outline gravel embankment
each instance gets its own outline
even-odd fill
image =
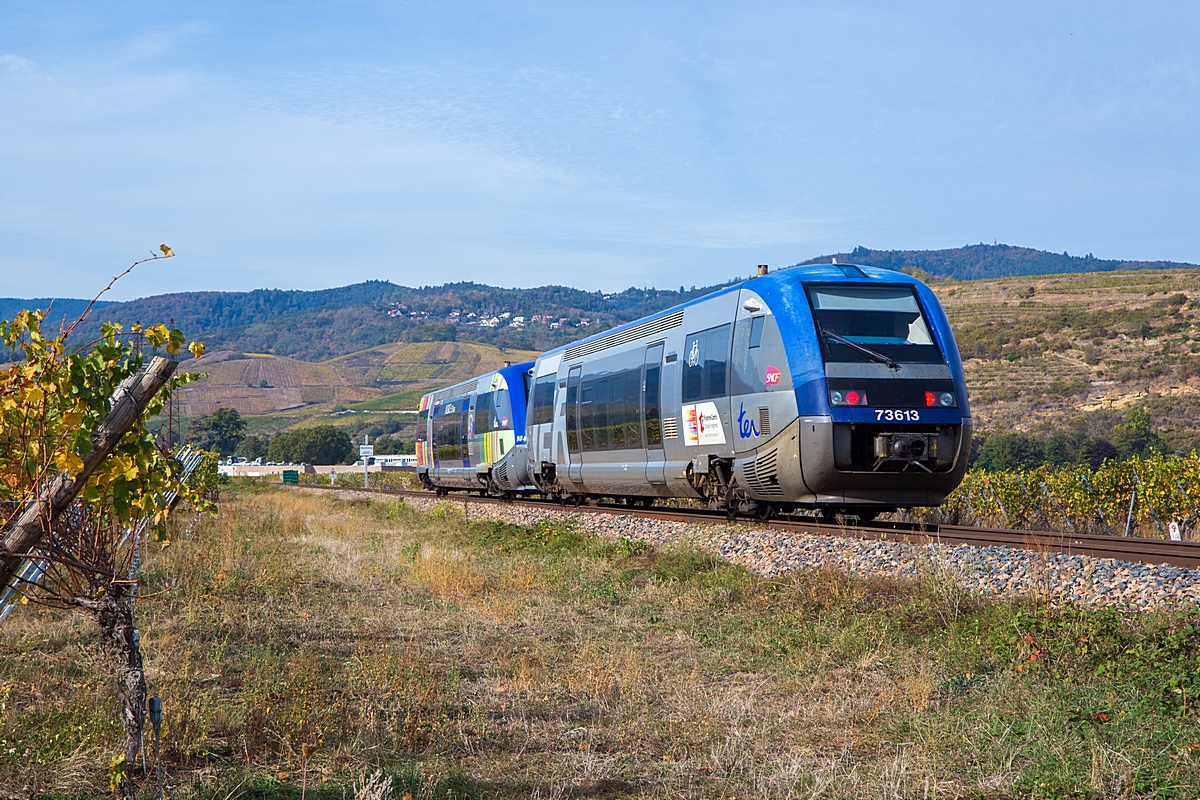
[[[800,570],[833,566],[858,575],[898,577],[951,577],[961,586],[985,596],[1030,595],[1033,591],[1055,603],[1072,602],[1093,606],[1115,606],[1144,609],[1200,601],[1200,570],[1139,564],[1077,555],[1041,554],[1012,548],[909,544],[789,533],[757,527],[663,521],[634,517],[494,505],[469,505],[471,519],[493,519],[518,524],[532,524],[545,519],[570,519],[582,531],[609,538],[627,537],[656,545],[684,543],[716,552],[724,558],[761,575],[772,576]],[[408,497],[407,504],[427,513],[444,504],[462,510],[462,500]]]

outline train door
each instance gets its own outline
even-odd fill
[[[661,410],[661,387],[663,342],[647,346],[643,376],[643,396],[642,401],[644,434],[643,439],[646,449],[646,478],[648,483],[656,485],[665,484],[665,457],[663,444]]]
[[[581,366],[570,367],[567,382],[566,411],[566,419],[568,454],[568,476],[570,480],[578,483],[582,481],[581,469],[582,465],[582,456],[580,444],[581,433],[579,419],[579,402],[581,371]]]
[[[762,303],[750,292],[743,289],[741,293],[744,302],[737,309],[734,338],[731,396],[731,412],[734,417],[734,448],[737,453],[753,449],[770,438],[768,408],[760,409],[759,401],[768,381],[778,378],[778,368],[760,363],[762,335],[767,319]],[[775,370],[770,376],[764,373],[765,369]]]
[[[461,467],[471,467],[470,452],[473,448],[473,422],[470,405],[471,398],[468,396],[463,398],[461,406],[459,432],[460,430]]]
[[[431,404],[430,413],[430,454],[429,458],[432,470],[436,476],[441,466],[442,455],[440,449],[442,442],[442,408],[440,404]]]
[[[732,359],[731,386],[733,440],[735,452],[740,453],[752,450],[766,443],[795,418],[795,397],[784,344],[774,317],[759,296],[743,288],[736,318]]]

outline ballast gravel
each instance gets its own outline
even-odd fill
[[[1200,570],[1159,565],[1154,566],[1078,555],[1033,552],[1001,546],[977,547],[967,545],[911,544],[779,531],[760,526],[665,521],[626,515],[522,507],[519,503],[509,505],[475,504],[452,499],[406,498],[405,502],[425,514],[443,510],[476,518],[530,526],[543,520],[570,521],[577,530],[604,537],[638,540],[657,546],[681,543],[709,550],[762,576],[776,576],[795,571],[832,567],[862,576],[952,578],[958,585],[981,595],[995,597],[1040,596],[1052,603],[1144,609],[1200,602]]]

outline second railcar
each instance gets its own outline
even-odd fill
[[[959,484],[965,471],[972,426],[960,358],[946,316],[931,289],[903,273],[851,265],[820,265],[767,273],[658,314],[540,355],[535,364],[528,422],[529,480],[550,494],[569,497],[616,496],[648,503],[663,497],[700,497],[731,512],[759,513],[804,507],[868,518],[885,509],[937,505]]]
[[[522,478],[527,475],[526,412],[532,361],[511,365],[426,395],[421,400],[418,418],[417,475],[426,487],[444,493],[451,490],[476,490],[502,494],[531,489]]]

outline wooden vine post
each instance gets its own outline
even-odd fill
[[[145,371],[131,376],[120,384],[113,394],[110,412],[90,437],[94,449],[84,457],[82,468],[73,475],[64,471],[55,476],[37,496],[30,500],[14,524],[4,533],[0,558],[0,586],[8,586],[14,579],[24,557],[35,548],[52,528],[59,515],[70,506],[99,465],[112,453],[123,437],[135,424],[148,404],[169,380],[177,367],[177,362],[163,357],[155,357]]]

